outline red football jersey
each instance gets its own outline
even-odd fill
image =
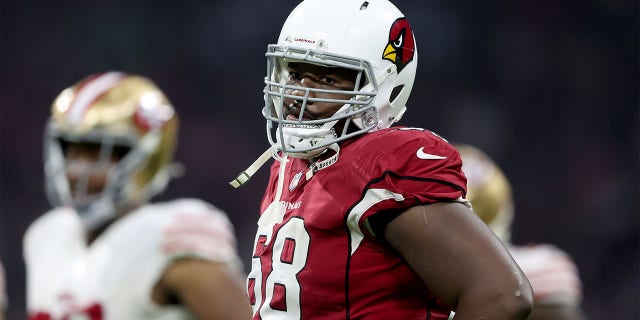
[[[338,161],[307,178],[309,160],[290,158],[285,162],[276,161],[271,168],[271,177],[261,205],[261,216],[255,242],[251,271],[248,277],[248,293],[256,319],[447,319],[450,312],[430,291],[409,267],[401,256],[387,244],[374,236],[365,222],[367,218],[383,212],[401,212],[413,206],[441,201],[455,201],[466,194],[466,179],[461,170],[461,162],[458,152],[447,142],[427,129],[396,127],[367,134],[341,143]]]

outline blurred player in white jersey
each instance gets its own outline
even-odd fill
[[[242,282],[242,267],[237,255],[233,228],[225,213],[208,203],[195,199],[181,199],[160,203],[150,203],[151,197],[163,191],[177,167],[172,163],[177,136],[178,119],[176,111],[162,91],[150,80],[142,76],[118,72],[107,72],[89,76],[61,92],[54,102],[44,135],[45,173],[48,196],[53,208],[31,224],[24,238],[24,256],[27,268],[27,301],[28,317],[33,320],[60,319],[247,319],[251,312]]]
[[[0,263],[0,320],[4,320],[8,305],[8,299],[6,285],[6,277],[4,269],[2,263]]]
[[[238,187],[262,164],[273,155],[276,159],[271,167],[271,176],[261,204],[251,269],[246,286],[256,320],[373,319],[446,319],[453,308],[462,319],[525,319],[530,312],[532,295],[529,283],[504,246],[483,222],[471,212],[465,199],[466,183],[458,153],[449,143],[429,130],[392,125],[402,117],[414,80],[418,56],[412,28],[400,10],[387,0],[304,0],[286,18],[276,45],[268,45],[263,115],[266,119],[271,148],[231,184]]]
[[[550,244],[536,244],[517,246],[510,243],[510,231],[514,210],[511,185],[503,172],[489,156],[474,146],[459,144],[455,146],[460,153],[463,163],[462,169],[467,177],[468,189],[467,197],[471,202],[475,211],[507,245],[516,261],[528,277],[534,291],[534,308],[529,320],[570,320],[583,319],[581,308],[581,283],[576,266],[569,255],[560,249]]]

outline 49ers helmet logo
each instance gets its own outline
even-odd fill
[[[398,73],[400,73],[405,66],[410,62],[413,61],[415,48],[413,32],[406,18],[402,17],[397,19],[391,26],[389,33],[389,38],[388,43],[383,52],[382,57],[384,59],[393,62],[397,67]]]

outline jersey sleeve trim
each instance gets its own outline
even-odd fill
[[[364,237],[366,232],[375,237],[375,230],[365,223],[368,217],[374,214],[371,210],[376,205],[386,201],[402,202],[408,199],[403,194],[382,188],[371,188],[377,183],[391,176],[394,180],[411,180],[425,182],[431,182],[443,184],[464,193],[464,188],[450,182],[439,179],[410,176],[403,176],[391,171],[385,171],[381,176],[373,179],[366,185],[361,198],[348,210],[345,222],[350,234],[350,253],[352,254],[356,251]],[[415,205],[428,204],[441,201],[459,201],[460,198],[453,199],[441,198],[435,197],[435,201],[422,203],[408,203],[399,208],[395,208],[394,213],[396,216],[400,214],[405,210]]]

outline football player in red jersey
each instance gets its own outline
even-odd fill
[[[530,281],[534,292],[534,307],[529,320],[574,320],[585,319],[580,306],[582,295],[581,283],[576,265],[569,255],[558,247],[548,244],[514,245],[510,243],[510,232],[514,209],[511,184],[502,170],[487,154],[474,146],[462,144],[455,144],[456,149],[460,152],[463,163],[463,171],[467,178],[468,190],[467,199],[473,204],[473,210],[496,234],[508,247],[512,255]]]
[[[270,157],[276,158],[261,205],[251,270],[246,284],[255,319],[447,319],[452,309],[457,312],[456,319],[526,319],[531,309],[532,291],[528,281],[503,244],[470,209],[466,195],[466,179],[462,172],[459,154],[449,143],[429,130],[390,126],[402,117],[413,84],[418,56],[414,37],[408,19],[388,0],[305,0],[292,11],[284,24],[277,43],[268,46],[264,115],[267,120],[267,134],[272,147],[230,184],[240,186]]]
[[[237,254],[232,226],[225,213],[206,202],[196,199],[179,199],[163,202],[151,202],[151,197],[163,191],[174,172],[173,156],[176,143],[178,119],[176,111],[162,91],[150,80],[142,76],[114,71],[92,75],[62,91],[53,103],[45,132],[45,173],[49,198],[54,207],[33,222],[24,237],[24,254],[27,271],[27,299],[28,319],[35,320],[81,319],[101,320],[106,319],[248,319],[251,315],[251,309],[242,286],[242,267]]]

